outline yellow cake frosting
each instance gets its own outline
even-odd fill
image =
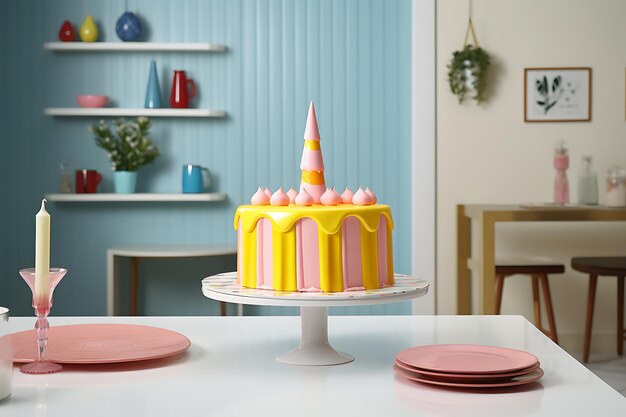
[[[346,217],[353,217],[359,220],[362,279],[364,289],[374,289],[380,287],[378,272],[378,232],[381,215],[386,221],[386,229],[387,285],[393,285],[393,264],[391,231],[394,227],[390,207],[380,204],[361,206],[346,204],[331,206],[314,205],[310,206],[298,206],[293,204],[288,206],[269,206],[242,205],[237,209],[234,220],[235,229],[239,230],[241,247],[239,252],[241,269],[239,275],[241,286],[253,288],[257,288],[257,226],[260,219],[268,219],[272,225],[273,266],[273,289],[284,291],[296,291],[296,225],[299,219],[312,219],[317,225],[318,231],[320,290],[326,292],[344,291],[342,275],[342,226]]]

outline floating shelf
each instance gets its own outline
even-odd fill
[[[118,52],[129,51],[138,52],[142,51],[163,52],[222,52],[226,50],[225,45],[205,43],[170,43],[148,42],[47,42],[42,46],[47,50],[62,52],[108,52],[113,51]]]
[[[182,117],[205,118],[222,118],[226,116],[226,112],[217,110],[203,109],[181,109],[161,108],[157,109],[139,108],[79,108],[44,108],[44,114],[50,116],[75,117],[119,117],[128,116],[165,117]]]
[[[106,193],[87,193],[83,194],[67,193],[59,194],[46,194],[45,197],[49,202],[214,202],[223,201],[227,198],[225,193],[173,193],[169,194],[163,193],[138,193],[128,194]]]

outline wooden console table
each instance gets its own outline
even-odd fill
[[[468,204],[466,205],[457,205],[457,314],[472,314],[471,281],[471,272],[468,263],[472,257],[475,259],[476,271],[480,281],[482,304],[480,314],[495,314],[494,292],[495,272],[495,227],[497,222],[532,222],[555,221],[626,221],[626,208],[611,208],[600,206],[539,206]],[[471,225],[472,220],[477,221],[478,249],[474,254],[472,250]]]
[[[136,246],[127,246],[111,248],[107,251],[107,315],[112,316],[120,313],[115,310],[115,290],[118,284],[119,279],[116,275],[117,257],[129,257],[131,261],[130,284],[130,316],[137,315],[138,264],[140,258],[173,258],[196,257],[209,257],[216,256],[235,255],[237,252],[236,246],[224,245],[138,245]],[[225,305],[222,303],[220,307],[223,316],[225,312]]]

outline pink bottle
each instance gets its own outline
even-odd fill
[[[569,166],[569,153],[564,141],[560,141],[560,142],[555,149],[554,160],[554,168],[557,170],[554,185],[554,203],[559,204],[565,204],[569,203],[569,184],[566,172]]]

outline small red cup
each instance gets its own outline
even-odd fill
[[[100,174],[95,170],[90,170],[85,169],[81,170],[77,170],[75,174],[75,181],[76,193],[97,193],[97,188],[102,178]]]

